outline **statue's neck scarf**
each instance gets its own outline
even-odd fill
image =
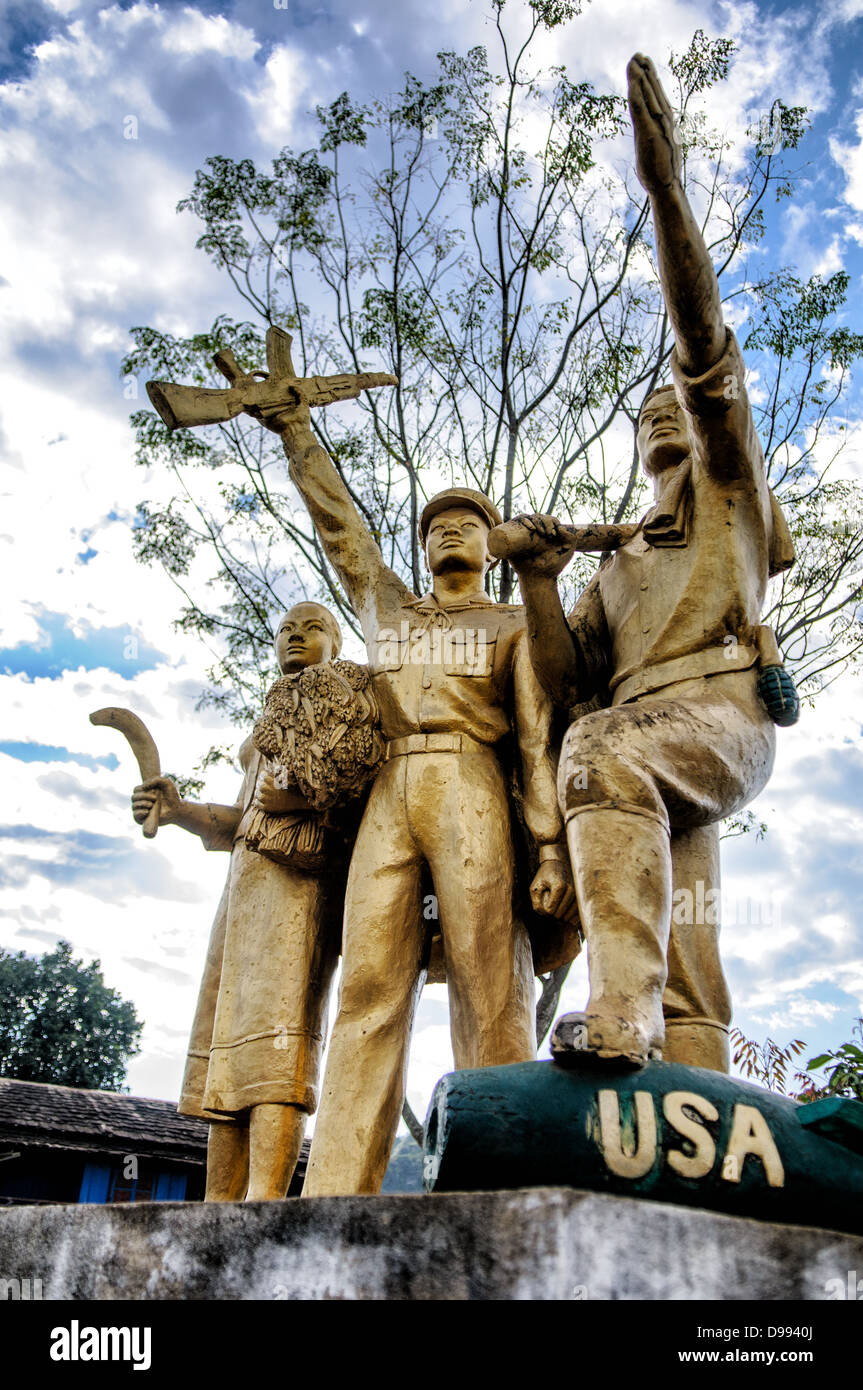
[[[644,517],[641,529],[647,543],[656,548],[669,548],[682,547],[688,544],[692,508],[693,492],[691,484],[692,458],[688,457],[670,471],[659,499]],[[769,573],[770,577],[789,569],[795,560],[794,546],[789,527],[779,504],[772,491],[768,488],[772,517],[772,529],[769,552]]]

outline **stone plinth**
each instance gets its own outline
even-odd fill
[[[863,1271],[863,1237],[726,1216],[704,1210],[558,1188],[483,1193],[300,1200],[254,1204],[143,1204],[128,1206],[22,1207],[0,1211],[0,1280],[41,1280],[44,1299],[279,1300],[608,1300],[816,1300],[843,1297],[850,1271]]]

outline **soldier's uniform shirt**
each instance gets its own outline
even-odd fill
[[[652,545],[641,531],[598,570],[568,618],[583,663],[580,700],[607,686],[615,706],[682,680],[749,669],[758,661],[753,629],[759,624],[768,578],[776,517],[768,487],[763,457],[744,386],[744,368],[737,341],[729,331],[726,350],[719,362],[701,377],[688,377],[672,353],[672,371],[687,418],[692,450],[691,458],[678,468],[687,476],[680,505],[686,519],[683,540]],[[675,491],[672,477],[665,489]]]

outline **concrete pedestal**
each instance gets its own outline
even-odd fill
[[[159,1203],[127,1206],[23,1207],[0,1210],[0,1282],[0,1297],[33,1296],[34,1280],[41,1280],[41,1297],[55,1300],[635,1300],[827,1300],[850,1296],[852,1270],[863,1276],[863,1238],[811,1228],[773,1224],[672,1205],[561,1188],[526,1190],[215,1205]]]

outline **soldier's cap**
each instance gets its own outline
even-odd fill
[[[491,529],[503,523],[500,512],[491,500],[479,491],[470,488],[454,487],[438,493],[428,501],[422,511],[419,523],[419,534],[421,543],[425,546],[428,529],[433,518],[441,512],[448,509],[458,507],[470,508],[481,516]]]

